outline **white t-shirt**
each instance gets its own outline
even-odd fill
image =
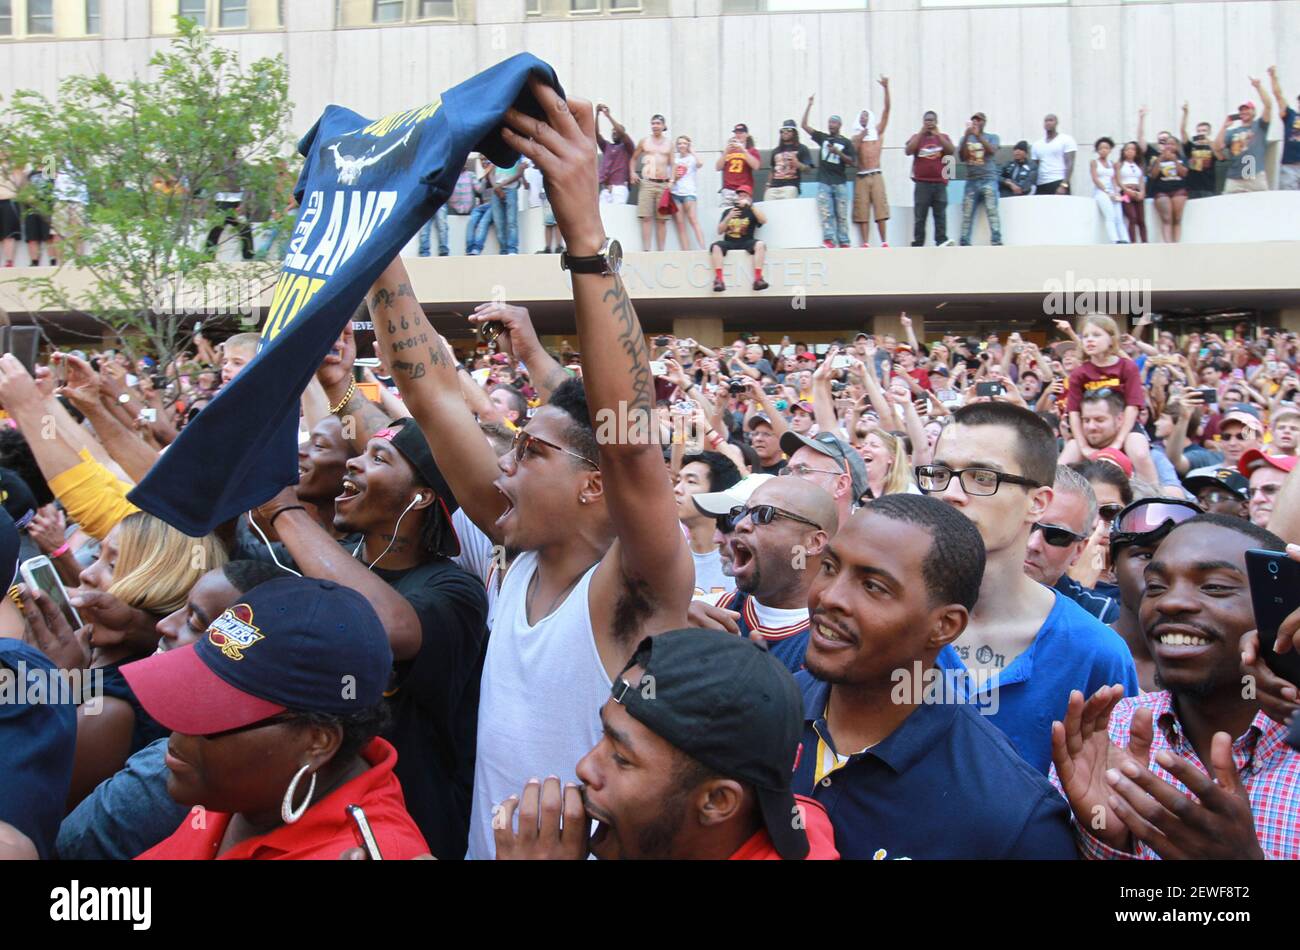
[[[674,175],[677,168],[684,168],[685,170],[680,177],[675,179],[671,189],[672,195],[686,197],[697,196],[697,173],[698,169],[696,157],[689,155],[685,156],[675,155],[675,162]]]
[[[716,548],[704,555],[691,551],[695,569],[695,590],[693,599],[703,599],[711,603],[716,602],[717,596],[735,589],[734,578],[725,575],[722,570],[722,560],[719,552]]]
[[[1065,154],[1077,152],[1077,143],[1071,136],[1059,133],[1049,142],[1045,137],[1032,145],[1032,158],[1039,162],[1037,183],[1042,184],[1064,180],[1065,176]]]

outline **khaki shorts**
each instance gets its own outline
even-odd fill
[[[665,220],[668,216],[659,213],[657,208],[661,195],[669,186],[670,182],[657,182],[646,179],[642,179],[639,184],[637,206],[639,218],[657,217]]]
[[[765,200],[781,200],[798,198],[801,190],[796,186],[779,186],[773,187],[769,186],[764,193]]]
[[[890,217],[890,209],[882,173],[858,176],[855,182],[852,221],[867,224],[871,219],[870,212],[874,209],[875,221],[884,221]]]

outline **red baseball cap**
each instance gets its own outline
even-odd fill
[[[1295,468],[1297,461],[1297,456],[1271,456],[1258,449],[1250,449],[1242,455],[1238,465],[1238,470],[1242,475],[1247,477],[1262,464],[1267,464],[1285,473],[1290,473]]]
[[[752,195],[752,187],[747,184],[741,184],[735,189],[737,192],[741,192]]]
[[[1114,448],[1106,448],[1093,454],[1092,459],[1108,461],[1121,469],[1127,478],[1132,478],[1134,474],[1134,467],[1130,458],[1123,452]]]
[[[797,360],[803,360],[816,361],[817,358],[816,354],[810,351],[805,351],[796,357]]]

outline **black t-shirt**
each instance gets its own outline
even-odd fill
[[[466,852],[472,790],[480,682],[487,639],[485,590],[482,582],[447,559],[438,559],[405,571],[374,570],[375,575],[387,582],[411,604],[420,619],[423,643],[414,659],[395,664],[387,696],[394,719],[385,736],[398,751],[396,770],[408,810],[438,860],[461,860]]]
[[[751,206],[743,209],[735,208],[723,212],[720,219],[725,217],[733,210],[737,212],[727,224],[722,233],[723,241],[742,242],[753,238],[758,222]]]
[[[811,156],[807,147],[801,143],[778,146],[771,154],[770,163],[773,170],[768,187],[798,187],[801,183],[800,165],[812,165]]]
[[[1201,141],[1193,140],[1185,141],[1183,145],[1186,157],[1185,161],[1188,171],[1186,178],[1187,187],[1193,190],[1214,192],[1217,186],[1216,175],[1216,163],[1211,140],[1207,138]]]
[[[851,141],[841,135],[834,135],[815,131],[811,133],[814,141],[821,146],[817,175],[818,182],[830,184],[840,184],[846,182],[846,159],[849,164],[853,164],[852,155],[853,151]],[[845,158],[830,149],[830,143],[840,146],[844,153]]]

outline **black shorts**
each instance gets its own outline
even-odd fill
[[[713,243],[712,247],[720,248],[725,255],[728,251],[735,250],[742,250],[752,255],[755,251],[756,239],[752,238],[733,240],[729,239]]]
[[[20,238],[20,218],[15,201],[11,199],[0,200],[0,239]]]
[[[23,224],[26,240],[44,243],[50,240],[51,233],[50,220],[37,212],[29,210],[24,217]]]

